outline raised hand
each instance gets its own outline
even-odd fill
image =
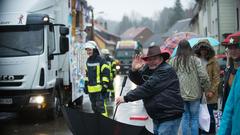
[[[132,71],[136,71],[143,67],[145,63],[141,58],[141,56],[140,55],[136,55],[136,57],[135,55],[132,61]]]
[[[120,96],[116,98],[115,101],[117,106],[121,104],[121,103],[125,103],[124,98],[121,96]]]

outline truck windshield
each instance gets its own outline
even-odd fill
[[[21,56],[38,55],[42,53],[43,53],[43,25],[29,25],[25,26],[10,26],[0,27],[0,57],[12,57]]]
[[[135,56],[135,51],[133,50],[117,50],[116,53],[116,58],[133,58],[134,54]]]

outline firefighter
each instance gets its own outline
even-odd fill
[[[85,90],[84,90],[86,94],[89,94],[89,96],[91,103],[92,109],[95,113],[99,113],[107,117],[108,117],[107,109],[106,107],[106,103],[104,99],[104,96],[107,91],[108,87],[110,73],[108,65],[105,60],[105,59],[101,57],[99,51],[98,51],[96,42],[92,41],[88,41],[85,45],[85,49],[87,53],[88,57],[86,64],[86,71],[85,86]]]
[[[114,79],[116,75],[116,60],[113,59],[110,55],[110,53],[108,49],[102,49],[101,51],[103,55],[109,66],[110,74],[109,84],[106,96],[108,99],[109,95],[112,99],[113,98],[115,97],[114,84],[113,86],[114,82]]]

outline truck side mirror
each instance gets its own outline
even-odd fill
[[[60,34],[64,36],[65,36],[69,34],[69,28],[64,26],[60,26]]]
[[[66,36],[62,36],[61,34],[60,39],[60,53],[62,54],[66,53],[69,49],[69,40]]]
[[[65,36],[68,34],[69,34],[69,29],[67,27],[61,26],[60,29],[60,35],[61,33],[60,38],[60,43],[59,41],[60,45],[60,53],[62,54],[66,53],[69,49],[69,41],[68,37]]]

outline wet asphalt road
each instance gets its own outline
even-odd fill
[[[63,117],[61,117],[53,121],[49,120],[48,120],[43,116],[40,114],[35,113],[37,114],[30,113],[23,117],[19,117],[16,113],[0,113],[0,135],[72,135],[71,131],[69,130],[67,125]],[[144,109],[142,101],[138,101],[129,103],[123,104],[121,104],[118,108],[116,115],[115,120],[125,123],[133,125],[144,126],[146,126],[147,129],[151,131],[152,129],[151,119],[149,118],[146,120],[130,120],[130,117],[134,115],[146,115],[145,109]],[[114,84],[116,92],[116,95],[119,95],[120,93],[123,77],[124,76],[116,76],[115,80],[115,84]],[[84,95],[84,99],[82,108],[81,109],[85,112],[92,112],[90,105],[89,97],[86,95]],[[109,117],[112,118],[114,107],[115,109],[114,100],[115,99],[111,100],[107,103],[108,109]],[[126,85],[123,90],[123,96],[128,91],[136,87],[130,80],[128,80]]]

